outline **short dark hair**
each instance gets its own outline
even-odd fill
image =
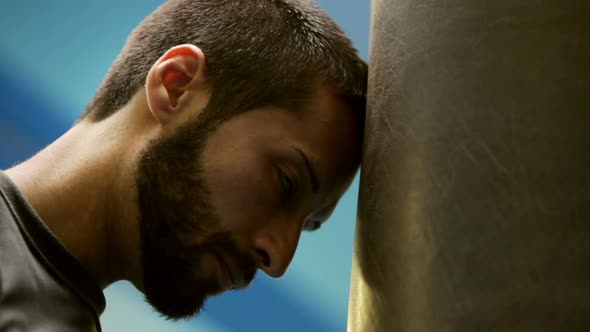
[[[169,0],[147,17],[130,35],[124,48],[110,69],[97,93],[86,108],[81,118],[99,121],[109,116],[128,103],[144,84],[147,75],[153,63],[170,48],[176,45],[190,43],[200,47],[207,58],[206,72],[212,95],[210,103],[222,104],[236,112],[263,106],[272,106],[294,108],[312,94],[315,83],[321,80],[336,87],[339,95],[354,108],[364,108],[366,92],[367,66],[340,28],[320,9],[310,0]]]

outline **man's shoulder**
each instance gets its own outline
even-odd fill
[[[9,192],[11,189],[5,174],[0,171],[0,248],[9,249],[7,241],[14,244],[17,240],[12,237],[19,233],[18,227],[16,223],[16,217],[15,212],[11,205]],[[9,240],[13,238],[13,242]]]
[[[28,250],[26,243],[20,231],[18,226],[16,213],[13,208],[8,194],[6,192],[6,188],[0,178],[0,280],[5,279],[4,275],[17,267],[25,263]],[[3,290],[0,287],[0,292]]]
[[[23,250],[27,250],[25,241],[19,231],[14,212],[7,197],[0,186],[0,279],[2,274],[1,271],[9,267],[13,261],[20,262],[23,257]]]
[[[18,205],[24,203],[17,201],[24,199],[9,191],[16,188],[6,188],[4,179],[0,179],[0,331],[91,331],[95,332],[100,330],[97,317],[92,308],[67,286],[57,271],[50,269],[42,251],[38,249],[31,236],[27,236],[21,218],[27,218],[26,214],[18,212]]]

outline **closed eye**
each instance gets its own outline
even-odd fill
[[[282,195],[285,200],[289,198],[290,198],[294,191],[294,183],[292,179],[280,168],[282,167],[277,167],[277,169],[281,190]]]
[[[312,220],[314,219],[307,221],[304,228],[305,231],[309,231],[312,232],[318,230],[320,227],[321,229],[322,222],[319,220]]]

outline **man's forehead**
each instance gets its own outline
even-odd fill
[[[354,114],[351,106],[346,104],[342,98],[331,87],[325,87],[317,92],[314,102],[309,105],[304,114],[302,120],[304,122],[305,134],[309,140],[310,148],[310,160],[321,168],[320,173],[324,172],[344,179],[346,183],[356,171],[360,163],[362,139],[362,125]]]
[[[351,111],[350,105],[347,105],[344,99],[338,89],[334,84],[330,84],[321,82],[314,85],[311,101],[306,109],[310,111],[321,109],[328,111],[323,115],[325,116],[329,115],[336,116],[337,114],[333,114],[334,111],[342,112],[343,111]]]

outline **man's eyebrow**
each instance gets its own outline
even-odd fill
[[[320,188],[318,178],[314,168],[305,154],[299,149],[295,149],[301,156],[303,158],[306,168],[308,172],[311,183],[313,193],[316,194],[318,193]]]

